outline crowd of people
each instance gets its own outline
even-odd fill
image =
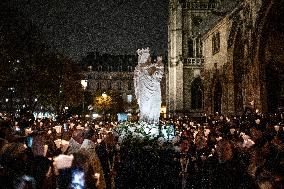
[[[181,135],[182,137],[181,143],[182,147],[181,154],[183,160],[182,164],[186,178],[186,188],[278,188],[283,188],[284,169],[283,165],[284,161],[283,150],[283,146],[284,134],[283,130],[282,117],[279,119],[278,115],[249,114],[242,117],[227,117],[220,115],[215,116],[205,123],[205,127],[199,126],[196,131],[194,127],[194,123],[192,128],[186,124],[179,124],[180,127],[184,127]]]
[[[111,188],[111,171],[108,164],[111,155],[116,155],[115,147],[116,139],[111,132],[107,132],[104,127],[99,133],[97,128],[93,127],[93,123],[83,122],[77,118],[72,119],[60,126],[59,123],[50,119],[38,119],[28,125],[23,126],[8,117],[3,117],[1,120],[1,150],[0,154],[1,176],[1,188],[81,188]]]
[[[240,189],[259,188],[263,189],[276,188],[283,188],[284,157],[283,150],[284,131],[282,114],[275,116],[268,116],[256,113],[252,113],[241,117],[218,115],[207,117],[199,121],[186,117],[162,121],[160,125],[173,125],[175,129],[175,137],[168,141],[167,137],[159,136],[153,140],[138,140],[130,136],[121,143],[118,135],[115,131],[120,123],[99,123],[89,120],[82,120],[77,117],[70,118],[63,123],[56,122],[50,119],[37,119],[27,122],[16,121],[10,117],[2,115],[0,119],[0,176],[1,188],[118,188],[209,188],[232,188]]]

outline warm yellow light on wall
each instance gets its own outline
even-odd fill
[[[160,109],[160,113],[164,113],[165,114],[167,110],[166,111],[166,106],[162,106]]]

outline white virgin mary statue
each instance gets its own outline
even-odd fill
[[[139,115],[139,121],[144,122],[151,124],[157,124],[159,121],[161,102],[161,89],[160,82],[163,76],[164,72],[164,66],[162,62],[162,57],[158,55],[156,63],[151,61],[150,52],[150,48],[142,49],[137,49],[138,57],[138,64],[135,68],[134,75],[134,80],[135,94],[139,107],[140,112]]]

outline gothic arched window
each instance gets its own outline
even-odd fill
[[[202,81],[200,77],[197,77],[197,78],[193,80],[191,87],[191,108],[194,109],[202,109],[203,105],[203,90]]]
[[[194,53],[194,50],[193,41],[190,37],[188,40],[188,57],[193,57]]]
[[[99,72],[102,71],[102,66],[98,66],[97,69]]]
[[[198,57],[202,57],[202,41],[200,37],[199,37],[197,38],[196,39],[196,56]]]

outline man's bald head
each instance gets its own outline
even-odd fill
[[[72,138],[77,142],[81,144],[83,143],[84,137],[84,131],[82,129],[78,129],[74,131],[72,135]]]

